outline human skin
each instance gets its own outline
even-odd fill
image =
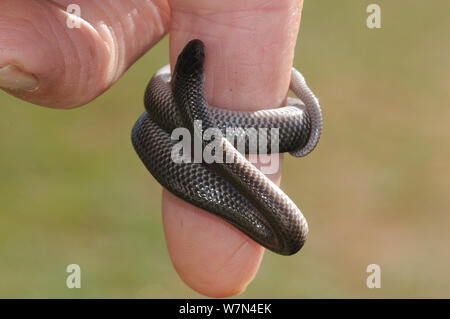
[[[206,44],[206,77],[205,92],[208,102],[218,107],[243,110],[252,110],[282,106],[286,98],[303,2],[299,0],[247,0],[243,1],[205,0],[137,0],[129,1],[105,0],[62,0],[54,1],[32,0],[1,0],[0,5],[0,68],[0,87],[17,97],[39,105],[55,108],[71,108],[84,105],[108,89],[140,57],[170,31],[170,62],[173,67],[179,53],[189,40],[199,38]],[[173,265],[184,282],[197,291],[210,297],[225,297],[242,293],[256,274],[264,253],[263,248],[221,219],[181,200],[164,190],[162,199],[163,221],[167,245]],[[75,1],[81,8],[81,29],[70,29],[66,27],[67,15],[65,8]],[[281,176],[279,171],[269,177],[278,184]]]

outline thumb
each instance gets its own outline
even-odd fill
[[[68,0],[38,1],[20,0],[0,0],[0,88],[15,96],[33,103],[56,108],[69,108],[85,104],[99,95],[112,85],[130,65],[160,39],[167,31],[170,11],[166,0],[158,0],[148,1],[144,0],[126,1],[102,0],[80,0],[76,2],[80,13],[79,18],[72,15],[65,10],[72,2]],[[67,21],[75,18],[80,27],[70,28]]]
[[[203,41],[206,47],[205,88],[207,100],[209,104],[228,109],[251,110],[281,106],[284,102],[288,91],[295,44],[299,26],[302,1],[294,0],[258,0],[236,1],[208,0],[171,0],[170,4],[172,9],[170,53],[172,67],[181,51],[188,41],[197,38]],[[168,248],[173,263],[181,278],[194,289],[206,295],[217,297],[223,297],[233,295],[243,291],[256,274],[264,251],[259,245],[217,217],[182,201],[166,191],[163,196],[163,220]],[[279,172],[271,178],[279,182]]]

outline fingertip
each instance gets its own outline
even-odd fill
[[[163,221],[167,245],[172,262],[181,279],[191,288],[204,295],[217,298],[228,297],[242,293],[253,279],[257,272],[264,253],[264,248],[253,241],[221,219],[211,214],[184,202],[167,191],[163,191]]]

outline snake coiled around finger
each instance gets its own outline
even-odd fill
[[[132,141],[134,148],[148,170],[161,185],[176,196],[225,220],[263,246],[281,255],[290,255],[299,251],[305,242],[308,231],[308,225],[302,212],[286,194],[250,162],[244,155],[256,151],[252,146],[252,138],[245,134],[246,130],[251,129],[259,140],[264,137],[267,143],[263,145],[267,153],[288,152],[297,157],[305,156],[315,148],[321,135],[322,125],[322,112],[317,99],[309,88],[300,72],[292,67],[290,89],[298,98],[287,98],[288,106],[274,109],[249,112],[232,111],[218,108],[207,104],[204,93],[205,77],[204,73],[205,57],[205,45],[199,40],[193,40],[188,43],[179,56],[172,76],[168,65],[157,72],[150,81],[145,92],[144,103],[146,110],[137,121],[132,130]],[[212,129],[218,129],[223,135],[216,141],[223,151],[223,161],[201,162],[192,161],[178,162],[173,160],[173,149],[181,141],[171,135],[176,128],[185,128],[191,133],[192,139],[190,143],[194,144],[195,139],[200,142],[202,152],[208,145],[208,141],[204,141],[197,133]],[[234,128],[238,133],[228,141],[226,131]],[[243,138],[245,149],[236,150],[236,141]],[[198,131],[195,127],[195,123],[201,123]],[[276,128],[277,134],[267,133]],[[277,149],[272,150],[272,145],[277,145]]]

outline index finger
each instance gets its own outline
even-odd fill
[[[179,53],[189,40],[197,38],[205,42],[207,55],[206,68],[206,94],[208,103],[223,108],[244,110],[270,108],[282,106],[285,100],[289,86],[290,74],[300,19],[302,1],[282,0],[263,1],[257,0],[235,2],[184,0],[171,0],[170,4],[172,9],[170,53],[172,68]],[[182,201],[164,190],[163,199],[163,218],[168,248],[175,268],[183,280],[194,289],[205,295],[217,297],[227,297],[242,292],[255,276],[263,255],[264,249],[246,236],[217,217]],[[270,178],[279,183],[280,171]]]

